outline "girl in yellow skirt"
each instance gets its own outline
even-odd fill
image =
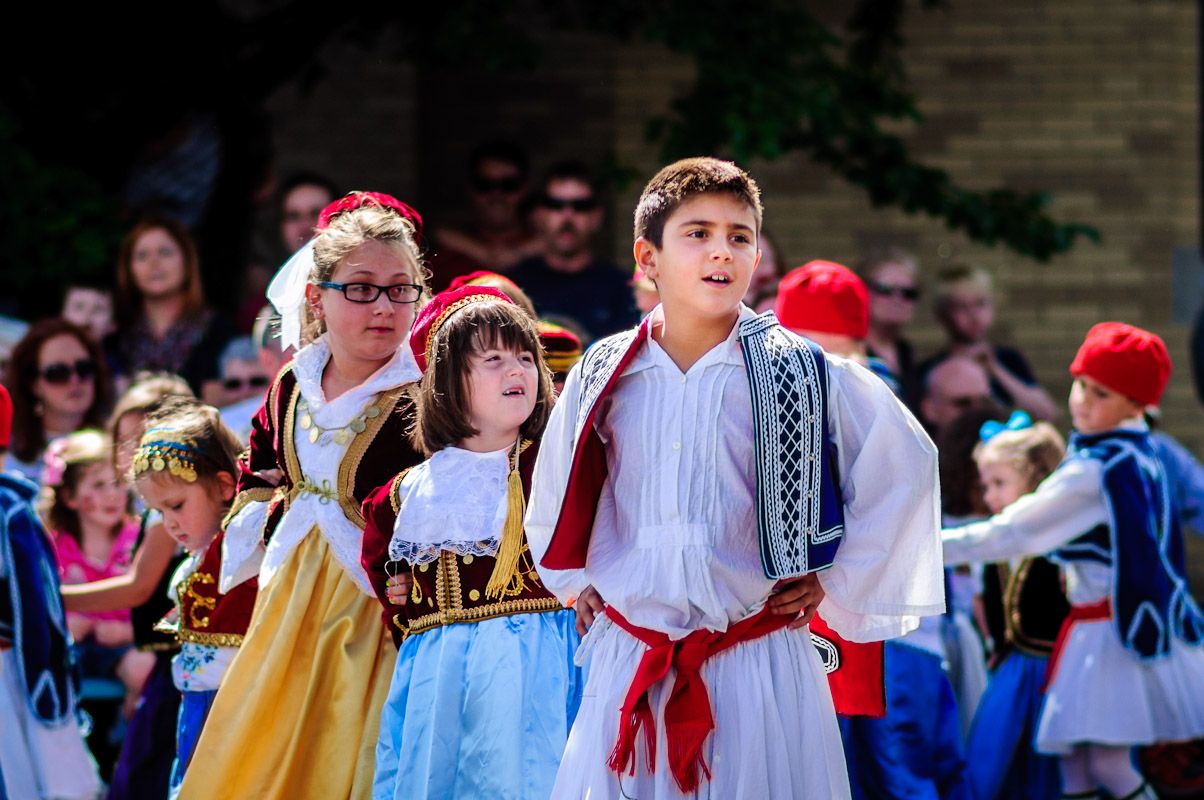
[[[249,448],[240,461],[239,490],[226,522],[220,588],[224,591],[248,574],[258,574],[260,592],[242,648],[227,670],[182,787],[182,800],[229,798],[367,798],[370,794],[381,709],[388,690],[395,652],[382,625],[370,580],[359,561],[364,523],[360,501],[400,470],[422,461],[404,436],[412,411],[404,389],[420,375],[406,341],[424,285],[417,241],[422,219],[412,209],[386,194],[354,193],[323,210],[315,238],[284,265],[269,289],[269,298],[281,313],[284,345],[297,345],[303,329],[308,342],[276,378],[254,422]]]

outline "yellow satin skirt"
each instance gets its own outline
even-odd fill
[[[379,606],[348,577],[316,528],[297,545],[265,591],[261,589],[243,645],[228,667],[182,785],[181,800],[218,800],[222,798],[288,799],[313,798],[370,798],[381,712],[397,654],[380,619]]]

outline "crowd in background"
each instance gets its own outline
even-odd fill
[[[121,575],[130,568],[135,546],[135,499],[112,465],[95,459],[97,430],[115,426],[114,401],[152,376],[178,376],[172,386],[220,409],[225,422],[245,440],[271,381],[292,354],[278,340],[279,318],[263,298],[272,270],[250,264],[240,286],[203,286],[198,250],[187,220],[156,212],[132,225],[116,256],[111,283],[65,285],[60,317],[30,321],[20,339],[5,346],[4,384],[13,399],[13,431],[7,466],[42,487],[44,520],[55,541],[63,583],[82,583]],[[810,325],[805,313],[792,325],[789,300],[778,284],[790,285],[794,263],[824,258],[822,253],[784,254],[769,233],[761,232],[761,262],[745,302],[757,311],[776,309],[786,326],[803,331],[832,351],[862,358],[888,379],[939,445],[944,512],[948,523],[990,516],[973,456],[983,424],[1022,410],[1033,422],[1063,420],[1063,401],[1048,395],[1022,352],[993,339],[995,311],[991,274],[978,266],[943,266],[937,273],[900,248],[867,253],[853,269],[865,301],[864,332],[830,346],[822,337],[843,334]],[[523,149],[499,140],[482,145],[467,158],[470,225],[452,228],[427,219],[424,247],[432,292],[474,281],[493,285],[518,298],[565,341],[568,360],[554,366],[561,378],[572,358],[599,338],[630,327],[656,305],[656,285],[638,270],[610,262],[598,252],[596,237],[603,225],[602,188],[583,162],[564,161],[533,177]],[[917,635],[909,645],[936,653],[947,667],[935,680],[946,680],[959,708],[960,727],[947,742],[945,770],[965,769],[964,744],[989,672],[1012,647],[1002,613],[1003,581],[996,572],[962,568],[950,574],[950,616],[927,640]],[[151,668],[134,639],[129,613],[73,614],[69,619],[85,678],[119,683],[127,717]],[[270,250],[287,256],[311,239],[320,211],[341,194],[335,184],[322,176],[301,172],[280,183],[278,195],[279,240]],[[1173,439],[1159,435],[1186,530],[1204,534],[1204,468]],[[918,353],[906,335],[926,293],[946,340],[935,353]]]

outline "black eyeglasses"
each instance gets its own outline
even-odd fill
[[[480,194],[486,194],[494,192],[506,194],[513,194],[519,191],[523,184],[522,180],[516,177],[493,179],[482,177],[474,177],[471,182],[474,191]]]
[[[57,362],[49,364],[36,374],[51,385],[61,385],[69,382],[73,374],[81,380],[87,380],[97,375],[97,363],[91,359],[79,359],[72,364],[63,362]]]
[[[229,391],[241,391],[244,387],[259,389],[266,388],[269,383],[269,379],[265,376],[254,376],[247,378],[241,378],[235,377],[223,379],[222,386]]]
[[[918,300],[920,296],[920,289],[914,286],[901,286],[878,282],[871,282],[870,287],[873,292],[881,296],[896,296],[904,300],[914,302]]]
[[[383,292],[387,294],[388,299],[395,304],[408,304],[417,302],[422,293],[422,286],[415,284],[405,283],[383,286],[367,283],[347,283],[319,282],[318,287],[339,290],[349,302],[366,304],[375,302]]]
[[[596,199],[591,197],[568,200],[544,195],[539,204],[544,208],[551,211],[561,211],[567,208],[577,213],[587,213],[594,210],[598,207],[598,203]]]

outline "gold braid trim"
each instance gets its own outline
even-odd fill
[[[288,401],[285,413],[284,430],[284,470],[287,477],[294,486],[304,478],[296,450],[295,431],[295,412],[300,393],[300,385],[295,385]],[[292,492],[287,492],[282,498],[284,504],[283,511],[287,512],[292,498]]]
[[[405,391],[405,387],[398,387],[381,394],[373,404],[381,413],[367,420],[365,430],[355,435],[341,461],[338,469],[336,487],[339,497],[339,502],[347,519],[361,531],[365,528],[365,521],[362,515],[360,505],[354,498],[355,480],[362,459],[385,423],[392,414]]]
[[[237,514],[253,502],[270,502],[277,490],[271,487],[254,487],[241,490],[235,497],[230,509],[222,520],[221,527],[224,531]]]
[[[1006,638],[1020,651],[1030,655],[1046,657],[1051,655],[1055,642],[1044,641],[1026,635],[1022,625],[1020,605],[1020,594],[1028,577],[1028,573],[1033,563],[1033,557],[1027,557],[1019,564],[1015,572],[1010,575],[1005,590],[1005,603],[1009,611],[1006,621]]]
[[[243,641],[243,635],[227,633],[220,633],[200,632],[182,628],[177,633],[180,641],[203,645],[222,647],[240,647]]]
[[[413,467],[408,467],[395,476],[391,484],[389,494],[391,505],[395,516],[399,514],[401,506],[400,491],[400,486],[404,478]]]
[[[179,645],[175,642],[156,642],[139,645],[135,648],[141,652],[161,652],[174,651],[179,649]],[[175,634],[175,631],[170,632]]]
[[[449,609],[425,615],[419,618],[407,627],[404,618],[401,614],[394,615],[393,622],[401,631],[404,639],[411,635],[422,633],[433,628],[459,623],[476,622],[486,619],[522,613],[543,613],[560,610],[563,608],[555,598],[536,598],[511,600],[466,609],[462,608]]]

